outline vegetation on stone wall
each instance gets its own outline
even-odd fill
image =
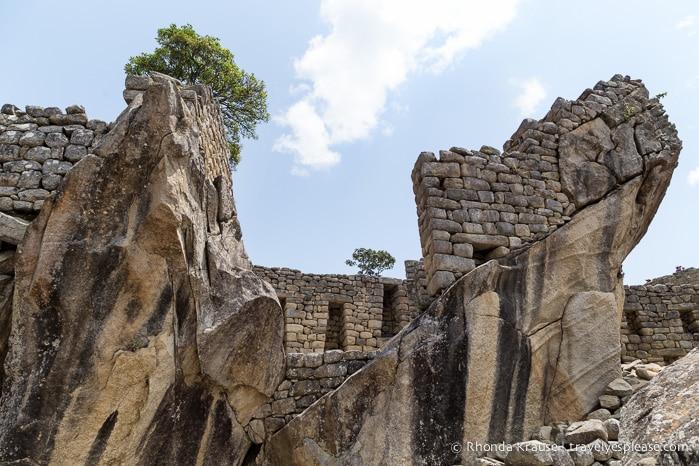
[[[378,276],[385,270],[391,269],[395,263],[395,258],[386,251],[380,250],[376,250],[365,248],[359,248],[354,251],[351,259],[346,260],[345,263],[350,266],[359,266],[359,274],[362,274],[372,276]]]
[[[234,55],[227,49],[222,47],[218,38],[207,36],[199,36],[189,24],[179,27],[172,23],[168,28],[159,28],[156,40],[161,45],[152,53],[146,53],[130,58],[125,67],[125,72],[130,75],[146,75],[153,70],[173,77],[187,84],[208,84],[221,106],[224,124],[227,129],[231,164],[234,169],[240,161],[241,138],[258,138],[255,129],[259,122],[265,122],[269,120],[266,101],[267,97],[264,82],[255,78],[254,74],[248,74],[234,63]]]

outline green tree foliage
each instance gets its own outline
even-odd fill
[[[270,120],[266,102],[267,97],[264,82],[247,73],[235,64],[233,54],[227,49],[221,46],[218,38],[207,36],[199,36],[189,24],[179,27],[173,24],[166,28],[159,29],[156,40],[160,46],[152,53],[146,53],[130,58],[125,67],[125,72],[129,75],[146,75],[152,71],[163,73],[180,80],[185,84],[205,84],[209,85],[220,104],[227,133],[230,153],[231,164],[235,168],[240,160],[241,138],[258,138],[255,129],[257,123]]]
[[[359,274],[362,274],[372,276],[379,276],[382,271],[390,269],[395,265],[395,258],[386,251],[381,250],[377,251],[372,249],[363,248],[359,248],[354,251],[351,259],[346,260],[345,263],[350,266],[359,266]]]

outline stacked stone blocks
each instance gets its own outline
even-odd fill
[[[332,349],[339,349],[347,351],[374,351],[407,324],[416,314],[416,307],[410,303],[404,282],[397,279],[359,275],[329,275],[309,274],[286,268],[267,268],[255,265],[254,270],[258,276],[272,285],[275,290],[284,310],[286,328],[285,335],[285,346],[288,352],[317,353]]]
[[[258,439],[274,433],[324,395],[338,387],[351,375],[376,357],[376,352],[370,352],[331,350],[322,354],[318,353],[288,353],[286,363],[286,375],[269,402],[261,407],[255,414],[251,425]]]
[[[429,295],[436,296],[457,279],[485,261],[499,258],[549,234],[567,222],[578,209],[599,199],[616,186],[641,173],[644,155],[665,150],[661,143],[664,125],[670,125],[657,99],[649,99],[647,92],[639,81],[617,75],[607,82],[600,82],[592,89],[587,89],[575,102],[558,98],[546,116],[538,121],[527,119],[504,145],[504,153],[488,145],[474,151],[456,147],[440,152],[438,160],[431,151],[420,154],[412,173],[422,251]],[[660,116],[660,128],[652,122]]]
[[[107,123],[99,120],[89,120],[83,106],[75,105],[67,107],[64,112],[60,108],[52,107],[26,106],[24,112],[12,104],[5,104],[0,112],[0,211],[10,215],[30,220],[35,217],[46,199],[55,191],[70,168],[89,153],[98,145],[109,129]]]
[[[669,363],[685,355],[694,348],[699,346],[699,285],[695,284],[669,286],[665,285],[631,286],[625,288],[626,296],[621,325],[622,355],[632,359],[640,359],[646,362],[660,362]]]
[[[212,154],[228,154],[227,139],[223,129],[220,105],[213,95],[208,86],[194,85],[183,88],[181,94],[190,111],[198,117],[198,129],[202,134],[199,140],[207,144],[199,149],[206,155],[207,172],[212,179],[224,175],[228,180],[231,175],[229,164],[225,163],[226,157],[212,156]],[[125,102],[129,104],[144,93],[154,82],[150,76],[127,76],[125,80],[125,88],[123,95]]]

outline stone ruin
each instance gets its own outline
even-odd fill
[[[456,147],[440,152],[439,160],[426,151],[419,156],[412,174],[424,261],[406,261],[406,280],[360,276],[307,274],[297,270],[256,266],[255,273],[273,286],[285,312],[285,347],[288,352],[320,352],[337,348],[347,351],[375,351],[424,310],[443,289],[484,261],[504,255],[550,233],[569,220],[578,207],[590,201],[575,195],[577,174],[559,168],[558,146],[568,147],[590,120],[602,113],[591,132],[602,136],[596,143],[602,163],[587,161],[584,176],[594,188],[620,183],[639,169],[638,158],[656,148],[646,138],[652,131],[651,122],[637,122],[647,92],[639,81],[617,79],[585,91],[574,103],[559,98],[542,121],[525,120],[506,144],[504,154],[489,145],[473,151]],[[8,103],[0,111],[0,212],[24,220],[32,220],[72,166],[100,144],[111,126],[100,120],[90,120],[80,104],[65,108],[27,106],[24,111]],[[662,296],[643,287],[626,287],[627,295],[621,326],[623,354],[649,362],[671,362],[699,344],[698,303],[693,283],[680,288],[657,289]],[[123,95],[127,104],[145,91],[151,81],[147,77],[128,77]],[[620,173],[612,162],[620,158],[634,161],[630,173]],[[603,112],[615,102],[622,102],[623,114]],[[619,136],[602,127],[618,125],[622,129]]]
[[[205,86],[184,87],[170,77],[128,77],[124,97],[129,106],[114,124],[88,120],[81,106],[65,109],[4,106],[0,118],[0,223],[3,245],[0,255],[0,358],[6,361],[0,416],[0,461],[103,464],[128,461],[134,464],[213,464],[225,456],[227,464],[470,464],[476,456],[452,447],[473,442],[515,442],[529,437],[539,425],[584,416],[618,372],[620,357],[671,362],[699,344],[699,284],[622,287],[621,262],[645,232],[669,182],[681,145],[658,100],[650,98],[640,81],[618,76],[587,90],[574,102],[558,99],[542,121],[525,120],[501,151],[488,146],[421,154],[412,173],[423,260],[406,262],[406,280],[356,275],[322,275],[252,266],[244,251],[232,197],[224,135],[217,106]]]
[[[611,81],[598,83],[593,89],[587,89],[575,102],[558,98],[546,116],[540,121],[526,119],[504,145],[504,153],[487,146],[473,151],[455,147],[441,153],[438,161],[429,151],[421,154],[412,173],[413,184],[419,219],[419,230],[425,264],[429,294],[435,296],[460,277],[486,261],[499,258],[548,235],[567,222],[580,209],[599,200],[604,194],[643,172],[643,157],[656,158],[670,150],[673,129],[657,99],[649,99],[648,92],[640,81],[615,76]]]
[[[33,219],[37,214],[47,197],[55,192],[63,178],[72,166],[88,154],[101,142],[108,130],[108,124],[100,120],[88,120],[84,107],[77,105],[69,106],[64,113],[60,108],[29,106],[23,111],[10,104],[5,104],[0,111],[0,161],[2,168],[0,175],[0,212],[17,217]]]
[[[255,266],[254,271],[274,288],[285,314],[285,347],[288,352],[322,352],[335,349],[346,351],[375,351],[407,325],[421,311],[415,287],[416,280],[403,280],[384,277],[374,277],[362,275],[328,275],[308,274],[288,268],[269,268]],[[406,272],[411,275],[416,269],[416,261],[411,261]]]

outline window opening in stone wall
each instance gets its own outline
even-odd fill
[[[383,284],[383,303],[382,322],[381,337],[384,338],[393,337],[397,332],[398,321],[397,308],[394,297],[395,292],[397,289],[397,285]]]
[[[340,336],[342,327],[342,313],[343,307],[342,303],[337,303],[331,302],[328,306],[328,317],[325,343],[324,347],[325,351],[336,349],[342,349],[340,340]]]
[[[689,341],[693,341],[695,342],[699,341],[699,302],[696,310],[686,309],[688,310],[680,310],[680,317],[682,321],[683,326],[684,334],[688,335],[691,334],[691,338],[688,338]]]
[[[628,311],[624,310],[623,313],[625,318],[628,334],[633,335],[639,335],[639,331],[640,327],[637,318],[637,311]]]

